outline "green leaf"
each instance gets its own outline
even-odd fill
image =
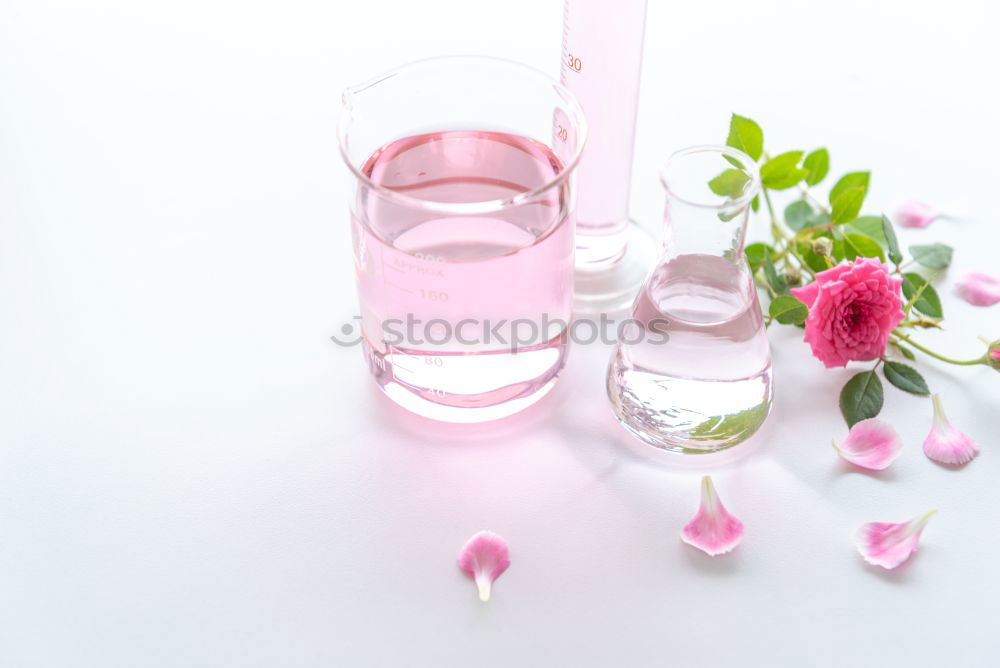
[[[808,175],[808,171],[802,168],[795,168],[782,177],[776,177],[768,182],[765,186],[773,190],[786,190],[793,187],[798,184]]]
[[[814,151],[808,154],[803,162],[803,166],[809,173],[805,180],[808,185],[816,185],[822,181],[829,171],[829,155],[827,149],[823,148]]]
[[[865,371],[855,375],[844,386],[840,394],[839,403],[841,412],[849,427],[853,427],[859,421],[877,416],[883,406],[884,396],[881,382],[874,371]]]
[[[844,233],[860,233],[873,239],[885,248],[886,246],[886,239],[882,227],[883,225],[881,217],[871,216],[862,216],[849,223],[844,226]]]
[[[897,237],[895,233],[893,225],[889,218],[883,214],[881,218],[883,235],[886,241],[889,259],[895,264],[898,265],[904,260],[900,250]]]
[[[795,231],[798,231],[810,225],[815,212],[809,203],[804,200],[797,200],[788,205],[784,212],[785,221],[789,228]]]
[[[785,294],[789,294],[788,286],[783,277],[779,275],[774,266],[770,256],[765,256],[763,265],[765,277],[768,284],[775,293],[779,295]]]
[[[729,132],[726,144],[742,151],[755,161],[759,160],[763,152],[763,134],[759,125],[751,119],[732,113]]]
[[[803,155],[803,151],[790,151],[778,155],[770,159],[761,166],[760,170],[762,180],[766,180],[766,177],[787,172],[796,167],[801,160]]]
[[[804,177],[808,175],[808,171],[797,167],[803,155],[803,151],[792,151],[775,156],[762,165],[760,172],[763,186],[775,190],[782,190],[792,187],[801,181]]]
[[[708,184],[712,192],[720,196],[736,199],[743,195],[745,185],[749,180],[749,176],[743,171],[736,169],[727,169],[719,175],[712,179]]]
[[[901,363],[887,360],[884,364],[884,375],[889,382],[901,390],[914,394],[924,396],[929,395],[930,391],[925,381],[919,372],[914,368],[908,365]]]
[[[877,242],[882,249],[889,252],[890,259],[894,248],[898,253],[898,243],[892,225],[885,216],[861,216],[843,227],[844,234],[859,234],[868,237]],[[874,255],[867,255],[874,258]]]
[[[916,273],[911,272],[903,274],[902,292],[908,301],[913,299],[919,293],[913,305],[917,310],[927,316],[934,318],[943,318],[943,312],[940,299],[934,288],[927,281],[924,277]]]
[[[759,196],[755,196],[753,200],[751,202],[751,208],[754,213],[758,212],[759,208]]]
[[[767,417],[769,410],[769,403],[765,402],[755,406],[735,413],[710,417],[699,423],[690,430],[690,435],[700,438],[713,439],[731,439],[735,437],[745,438],[754,433],[761,425]]]
[[[896,349],[907,359],[911,361],[915,361],[915,355],[913,351],[908,348],[902,346],[898,344],[895,344]]]
[[[781,324],[798,325],[804,323],[808,315],[808,307],[803,303],[794,297],[787,295],[781,295],[774,299],[769,306],[769,315]]]
[[[823,271],[829,268],[824,258],[815,253],[812,249],[812,245],[810,241],[800,241],[797,245],[797,249],[799,254],[805,261],[809,268],[815,272]]]
[[[851,188],[861,188],[863,192],[863,196],[867,194],[870,178],[870,172],[856,172],[852,173],[848,173],[839,180],[832,189],[829,195],[829,202],[832,206],[837,198],[844,192]]]
[[[953,250],[949,245],[938,243],[924,245],[913,245],[908,248],[915,261],[924,266],[933,269],[941,270],[945,269],[950,265],[953,254]]]
[[[774,248],[769,245],[764,243],[757,242],[747,245],[744,252],[752,271],[755,272],[765,263],[765,257],[772,257],[775,252]]]
[[[878,258],[884,261],[884,257],[881,246],[873,239],[865,235],[858,233],[849,233],[844,235],[844,248],[846,260],[853,261],[858,257],[865,257]]]
[[[810,225],[815,226],[828,226],[831,222],[831,218],[830,214],[824,211],[817,211],[810,222]]]
[[[833,247],[832,258],[835,264],[843,261],[846,257],[845,247],[846,245],[842,239],[837,238],[833,240]]]
[[[857,218],[862,206],[865,195],[864,189],[857,187],[851,187],[841,192],[832,204],[831,220],[835,224],[842,224],[850,222]]]

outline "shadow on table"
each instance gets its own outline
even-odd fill
[[[880,566],[873,565],[859,559],[859,568],[884,581],[893,585],[904,585],[919,578],[919,560],[922,555],[925,560],[933,556],[934,550],[932,545],[927,545],[922,547],[906,561],[893,569],[886,569]]]
[[[743,569],[743,558],[739,546],[731,552],[713,557],[683,542],[678,539],[678,549],[684,562],[688,564],[692,570],[702,574],[713,576],[723,576],[734,575]]]
[[[511,440],[536,431],[550,421],[558,406],[566,400],[567,389],[558,382],[549,394],[533,405],[511,416],[486,422],[463,424],[438,421],[412,413],[391,400],[373,383],[369,383],[367,390],[370,399],[368,409],[379,414],[378,420],[383,426],[418,445],[470,447],[479,444],[488,444]]]

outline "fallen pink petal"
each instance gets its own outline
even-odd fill
[[[927,523],[937,511],[933,510],[907,522],[899,523],[868,523],[860,528],[857,535],[857,546],[861,555],[868,563],[887,569],[893,569],[907,560],[918,549],[920,537]]]
[[[739,544],[742,539],[744,531],[742,522],[727,511],[717,494],[710,476],[704,476],[702,482],[700,507],[692,520],[683,528],[681,537],[684,542],[703,551],[711,556],[715,556],[729,552]]]
[[[971,272],[956,287],[956,293],[963,299],[974,306],[990,306],[1000,302],[1000,279],[988,274],[977,272]]]
[[[480,600],[484,602],[490,600],[492,584],[510,565],[508,544],[501,536],[489,531],[480,531],[469,539],[458,554],[458,564],[461,570],[476,582]]]
[[[927,457],[939,463],[955,466],[966,464],[978,455],[979,450],[977,445],[973,439],[953,426],[947,418],[939,395],[935,394],[932,398],[934,412],[932,427],[923,444],[923,450]]]
[[[895,222],[903,227],[914,228],[923,228],[929,225],[940,216],[933,208],[923,202],[915,201],[909,201],[900,206],[896,213]]]
[[[839,446],[835,440],[832,445],[841,458],[856,466],[870,470],[883,470],[899,457],[902,446],[902,442],[896,430],[889,424],[876,418],[870,418],[856,423],[850,430],[846,439]]]

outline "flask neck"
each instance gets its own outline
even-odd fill
[[[668,260],[681,255],[703,255],[722,258],[736,265],[745,266],[744,245],[749,208],[716,208],[693,205],[668,195],[664,215],[664,259]]]

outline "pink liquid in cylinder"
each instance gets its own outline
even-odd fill
[[[577,261],[582,269],[599,270],[619,260],[624,252],[627,239],[628,210],[647,0],[564,0],[561,81],[579,100],[588,121],[589,135],[578,170],[579,190],[577,205]]]
[[[524,137],[496,132],[456,131],[409,136],[383,147],[366,161],[361,171],[390,195],[367,186],[359,189],[352,226],[365,355],[377,383],[396,403],[425,416],[453,422],[474,422],[506,416],[534,403],[550,389],[566,358],[566,329],[572,310],[573,228],[569,215],[569,187],[564,179],[552,184],[562,170],[562,163],[546,145]],[[484,213],[476,203],[506,200],[519,196],[516,201],[499,204]],[[462,203],[481,212],[462,213]],[[407,195],[407,200],[393,200],[392,192]],[[414,199],[437,204],[423,208]],[[456,205],[442,212],[441,203]]]

